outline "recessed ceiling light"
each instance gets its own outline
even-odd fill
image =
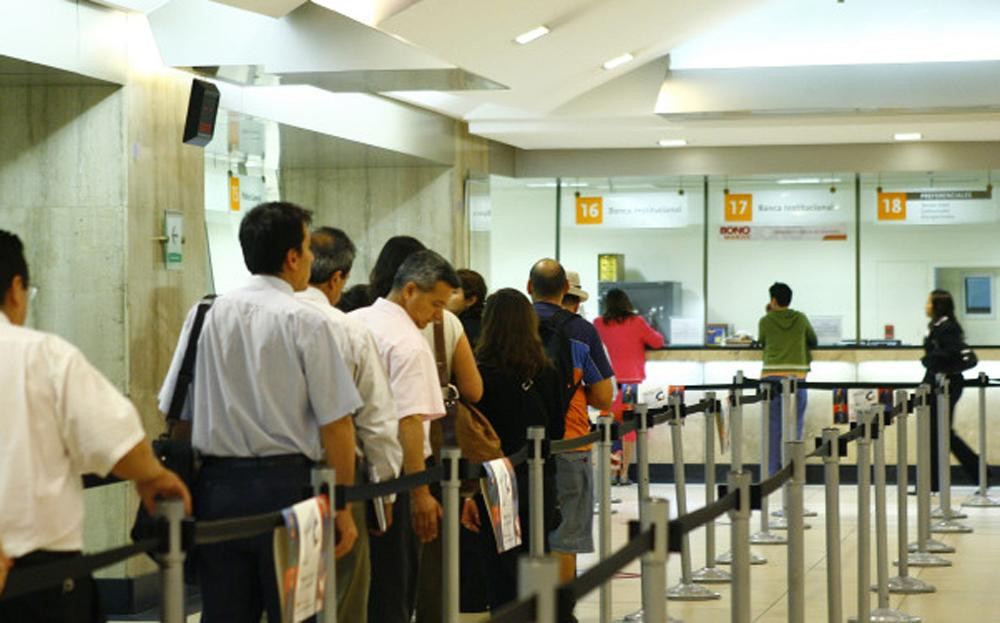
[[[820,178],[816,177],[814,178],[788,178],[778,179],[776,183],[784,185],[797,184],[818,184],[839,183],[843,180],[839,178],[827,177],[829,178]]]
[[[898,133],[894,134],[894,139],[897,141],[918,141],[922,139],[922,134],[918,132],[912,132],[910,133]]]
[[[660,147],[681,147],[687,145],[687,141],[684,139],[662,139],[657,142]]]
[[[542,25],[515,37],[514,41],[519,44],[524,45],[550,33],[550,29],[546,26]]]
[[[629,53],[627,53],[611,59],[607,61],[602,65],[605,70],[610,70],[625,64],[633,60],[634,56]]]

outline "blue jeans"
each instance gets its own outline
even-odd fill
[[[772,475],[781,469],[782,465],[781,458],[781,450],[783,442],[783,435],[782,398],[781,394],[773,392],[769,410],[769,464],[768,475]],[[807,389],[799,388],[796,392],[796,434],[795,439],[802,440],[804,432],[804,417],[807,404]],[[779,382],[786,377],[778,376],[765,376],[762,380]]]

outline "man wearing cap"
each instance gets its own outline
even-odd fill
[[[581,280],[578,272],[571,271],[567,271],[566,275],[569,286],[569,289],[563,297],[561,305],[564,309],[574,314],[579,314],[581,304],[589,299],[589,295],[581,286]]]

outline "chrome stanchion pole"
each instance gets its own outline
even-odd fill
[[[805,573],[804,550],[804,524],[803,513],[805,474],[805,454],[803,440],[785,441],[786,453],[793,465],[793,477],[786,485],[788,505],[786,509],[786,517],[788,524],[788,556],[787,569],[788,595],[788,623],[805,623]]]
[[[326,588],[323,592],[323,604],[321,612],[317,615],[317,623],[335,623],[337,619],[337,591],[336,560],[334,552],[336,539],[334,527],[333,516],[336,511],[335,504],[335,495],[336,487],[335,470],[328,467],[317,467],[312,470],[311,478],[314,495],[321,495],[325,493],[328,497],[330,505],[330,515],[325,522],[324,529],[330,535],[329,546],[323,552],[324,559]]]
[[[871,450],[871,423],[873,415],[872,411],[876,408],[881,409],[881,404],[876,407],[861,410],[858,415],[858,425],[863,427],[864,435],[857,440],[857,464],[858,492],[857,496],[858,532],[857,604],[858,615],[847,620],[867,623],[871,619],[870,588],[871,530],[870,514],[871,474],[870,454]]]
[[[763,481],[770,477],[770,452],[769,448],[770,408],[772,392],[771,383],[762,383],[759,390],[763,398],[761,405],[761,446],[760,469],[760,480]],[[784,536],[770,532],[771,524],[769,506],[769,496],[762,496],[760,511],[760,531],[751,535],[750,539],[752,544],[765,545],[783,545],[788,542]]]
[[[527,428],[527,438],[531,448],[531,453],[528,459],[529,471],[529,498],[531,502],[529,513],[530,555],[534,557],[540,557],[544,555],[544,469],[543,443],[545,438],[545,428],[536,426]]]
[[[445,623],[458,623],[460,616],[460,596],[459,585],[460,581],[459,552],[460,492],[461,480],[459,471],[461,452],[458,448],[442,448],[441,455],[446,477],[442,482],[443,513],[442,528],[442,540],[443,554],[442,609]]]
[[[750,507],[750,473],[745,471],[730,471],[728,479],[729,489],[740,491],[740,501],[738,506],[730,512],[732,550],[733,554],[732,573],[731,617],[732,623],[749,623],[751,619],[750,608]]]
[[[519,562],[518,595],[521,600],[536,595],[536,612],[533,620],[537,623],[558,623],[558,600],[556,592],[559,584],[559,563],[557,559],[550,557],[541,557],[523,556]]]
[[[781,451],[781,466],[787,465],[789,459],[785,443],[793,438],[791,434],[790,418],[794,418],[795,406],[795,395],[792,389],[792,379],[784,376],[781,380],[781,441],[780,445]],[[776,530],[787,530],[788,526],[787,519],[787,488],[782,488],[782,507],[771,513],[770,528]]]
[[[163,623],[183,623],[186,619],[183,569],[185,557],[185,553],[182,547],[182,521],[184,517],[184,508],[182,500],[174,498],[159,501],[157,507],[157,516],[165,519],[167,532],[167,546],[165,551],[157,556],[161,564],[162,616]]]
[[[931,429],[929,399],[930,387],[922,384],[917,390],[915,415],[917,420],[917,477],[918,505],[917,516],[918,534],[917,541],[909,546],[910,555],[908,561],[909,566],[918,567],[934,567],[951,566],[951,561],[935,554],[953,552],[954,548],[938,542],[938,547],[932,549],[934,542],[930,536],[930,491],[931,469],[930,463]]]
[[[743,371],[738,371],[733,380],[733,387],[730,391],[730,432],[731,462],[730,471],[743,472],[743,449],[742,445],[743,433],[743,413],[742,396],[744,380]],[[730,550],[715,558],[715,563],[729,565],[733,563],[733,553],[731,548]],[[750,564],[755,565],[765,564],[768,560],[763,556],[750,551]]]
[[[671,396],[671,404],[675,415],[670,421],[678,514],[680,516],[687,513],[682,436],[683,415],[682,411],[683,405],[679,396]],[[720,599],[720,594],[693,582],[691,566],[690,543],[689,535],[685,534],[682,539],[681,563],[682,577],[680,583],[667,589],[667,599],[682,601],[696,601]]]
[[[843,620],[842,609],[842,573],[840,527],[839,489],[840,484],[839,473],[839,431],[836,427],[823,428],[823,440],[829,449],[824,457],[825,491],[825,518],[826,530],[828,623],[839,623]]]
[[[715,486],[715,446],[713,434],[714,420],[716,416],[715,404],[716,400],[716,392],[706,392],[705,397],[712,405],[705,412],[705,502],[706,506],[714,503],[716,499]],[[709,584],[714,583],[728,583],[732,580],[730,574],[723,569],[716,567],[716,530],[715,519],[706,524],[706,566],[693,573],[692,578],[694,582]],[[740,469],[734,465],[736,458],[731,469]]]
[[[950,394],[949,390],[950,382],[944,374],[937,374],[937,382],[939,390],[937,397],[939,465],[939,515],[932,514],[932,517],[937,516],[941,518],[931,525],[931,533],[972,533],[972,528],[956,521],[957,518],[966,516],[954,510],[951,505],[951,490],[950,431]]]
[[[668,556],[668,537],[667,527],[669,519],[668,501],[663,499],[647,499],[639,505],[646,507],[640,520],[641,529],[644,532],[652,528],[654,532],[654,548],[641,557],[641,583],[643,612],[641,620],[651,623],[663,623],[667,622],[666,584],[666,567]]]
[[[885,446],[885,437],[887,426],[884,406],[879,404],[874,422],[874,438],[872,446],[874,454],[874,459],[876,542],[876,586],[872,588],[878,593],[877,608],[871,612],[870,620],[879,623],[920,623],[920,617],[912,616],[890,607],[889,596],[888,528],[887,521]]]
[[[979,485],[977,493],[972,496],[961,505],[965,507],[1000,507],[1000,500],[989,495],[987,454],[988,454],[986,411],[986,389],[989,379],[985,373],[981,372],[978,377],[979,385],[978,391],[979,431]]]
[[[611,531],[611,477],[610,468],[612,437],[612,426],[614,419],[608,416],[603,416],[598,419],[598,425],[601,432],[601,440],[598,446],[598,454],[600,463],[599,472],[599,484],[601,499],[599,522],[599,554],[601,561],[607,558],[612,554]],[[599,619],[601,623],[610,623],[611,618],[612,596],[611,582],[607,581],[600,586],[600,612]]]
[[[897,494],[898,562],[899,575],[888,579],[888,589],[891,594],[909,594],[930,593],[935,591],[935,587],[920,579],[909,575],[908,520],[908,441],[907,437],[908,397],[906,390],[897,390],[895,400],[899,413],[896,417],[897,447]]]
[[[636,444],[637,476],[640,524],[645,521],[649,507],[646,501],[650,500],[649,487],[649,425],[648,406],[644,404],[637,404],[635,410],[637,419]],[[622,619],[629,623],[638,623],[645,620],[645,607],[627,615]],[[664,579],[660,586],[658,595],[661,600],[665,597],[666,582],[664,570]],[[645,605],[646,588],[645,571],[643,577],[643,601]],[[656,621],[661,620],[650,617],[649,621]]]

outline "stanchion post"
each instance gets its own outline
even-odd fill
[[[442,532],[443,562],[442,603],[444,623],[458,623],[460,615],[459,568],[459,532],[460,510],[460,465],[461,451],[457,448],[448,447],[441,450],[442,461],[445,468],[445,478],[442,482],[443,513]]]
[[[520,600],[536,596],[536,612],[533,620],[537,623],[558,623],[558,601],[556,590],[559,584],[559,562],[555,558],[524,556],[519,560],[518,593]]]
[[[825,491],[826,556],[827,581],[828,623],[839,623],[843,620],[842,607],[842,581],[839,492],[840,483],[839,474],[840,463],[839,442],[839,429],[833,427],[823,428],[823,440],[828,449],[824,457]]]
[[[323,553],[325,570],[325,578],[326,586],[323,593],[323,603],[322,610],[317,617],[317,623],[335,623],[337,619],[337,591],[336,560],[334,552],[336,539],[335,534],[333,517],[336,512],[336,486],[335,469],[323,466],[312,469],[311,479],[314,495],[326,494],[329,500],[330,516],[327,520],[324,528],[330,536],[329,545]]]
[[[602,561],[611,555],[612,546],[611,541],[611,475],[610,470],[613,417],[603,416],[598,419],[598,426],[601,433],[601,440],[598,445],[599,467],[600,510],[599,519],[599,556]],[[611,617],[612,595],[611,581],[607,581],[600,586],[600,614],[599,619],[601,623],[610,623]]]
[[[939,489],[940,519],[931,526],[931,533],[971,533],[973,529],[956,520],[960,515],[951,507],[951,484],[950,429],[950,380],[943,374],[938,374],[936,379],[938,387],[937,404],[938,421]]]
[[[679,517],[687,513],[682,433],[683,417],[683,404],[679,396],[675,395],[670,397],[670,402],[673,412],[673,417],[670,422],[671,432],[676,494]],[[693,582],[691,565],[690,542],[689,536],[685,534],[682,539],[681,556],[681,565],[682,577],[680,583],[667,590],[667,599],[683,601],[695,601],[719,599],[721,595]]]
[[[642,555],[641,564],[642,616],[640,620],[650,623],[667,623],[667,606],[665,597],[666,583],[666,568],[668,557],[668,536],[667,527],[669,519],[669,504],[667,500],[645,498],[640,505],[646,507],[640,520],[641,529],[644,533],[652,528],[654,532],[654,549]]]
[[[788,524],[788,566],[787,571],[788,591],[788,623],[805,623],[805,597],[804,524],[803,511],[804,503],[805,463],[804,442],[797,440],[785,442],[787,455],[793,466],[793,477],[786,485],[788,505],[786,509],[786,517]]]
[[[750,623],[750,612],[750,483],[751,479],[749,471],[730,471],[728,481],[730,490],[737,490],[741,494],[738,506],[730,511],[732,552],[733,554],[732,571],[731,619],[732,623]]]
[[[545,427],[528,427],[527,438],[532,450],[528,459],[529,469],[529,495],[531,502],[529,509],[530,537],[530,555],[536,557],[544,556],[544,467],[543,444],[545,437]]]
[[[770,383],[762,383],[759,390],[763,398],[761,405],[761,447],[760,470],[760,480],[763,481],[770,477],[770,451],[769,447],[770,425],[770,412],[772,396],[772,388]],[[770,532],[771,522],[769,504],[769,496],[761,496],[760,513],[760,531],[751,535],[751,543],[762,545],[783,545],[788,542],[784,536]]]
[[[649,430],[648,405],[640,403],[636,405],[635,410],[638,425],[636,439],[637,482],[638,488],[639,510],[640,523],[645,522],[649,511]],[[625,616],[624,621],[631,623],[640,623],[646,620],[644,607]],[[658,592],[659,598],[662,602],[665,596],[666,582],[664,570],[664,577]],[[645,567],[643,573],[643,601],[645,606],[646,598],[646,592]],[[657,621],[652,617],[650,621]]]
[[[916,395],[917,405],[915,411],[917,427],[917,479],[918,503],[917,517],[918,533],[917,542],[909,546],[911,555],[907,564],[916,567],[934,567],[951,566],[952,562],[935,554],[939,552],[955,551],[942,543],[939,548],[932,549],[932,540],[930,536],[930,491],[931,469],[930,463],[931,429],[929,400],[930,396],[930,387],[925,384],[919,387]]]
[[[714,425],[716,396],[715,392],[705,392],[705,398],[711,405],[705,412],[705,486],[706,506],[714,503],[716,499],[715,487],[716,483],[716,465],[715,458]],[[706,524],[706,566],[694,572],[692,576],[693,581],[706,584],[715,583],[729,583],[731,579],[730,574],[724,570],[716,567],[716,522],[712,520]],[[731,412],[731,424],[737,417],[736,413],[739,407],[734,406]],[[739,470],[739,467],[735,467],[738,455],[734,447],[733,456],[734,465],[733,469]]]
[[[895,400],[899,413],[895,420],[897,439],[897,511],[898,575],[887,580],[889,593],[900,594],[932,593],[936,588],[918,578],[909,575],[908,521],[908,429],[908,395],[906,390],[897,390]]]
[[[1000,500],[989,495],[988,472],[988,453],[986,411],[986,390],[989,379],[986,373],[980,372],[978,376],[978,408],[979,442],[979,485],[977,493],[964,502],[962,506],[983,508],[990,507],[1000,507]]]
[[[864,427],[864,435],[857,441],[858,502],[858,552],[857,591],[858,610],[857,621],[867,623],[871,618],[870,593],[870,544],[871,537],[870,514],[871,477],[870,453],[872,408],[860,410],[858,425]],[[882,408],[880,404],[877,408]]]
[[[182,545],[182,522],[184,518],[183,502],[178,497],[159,501],[156,515],[165,521],[167,538],[166,549],[158,555],[161,565],[162,619],[163,623],[182,623],[186,620],[183,570],[185,555]]]

